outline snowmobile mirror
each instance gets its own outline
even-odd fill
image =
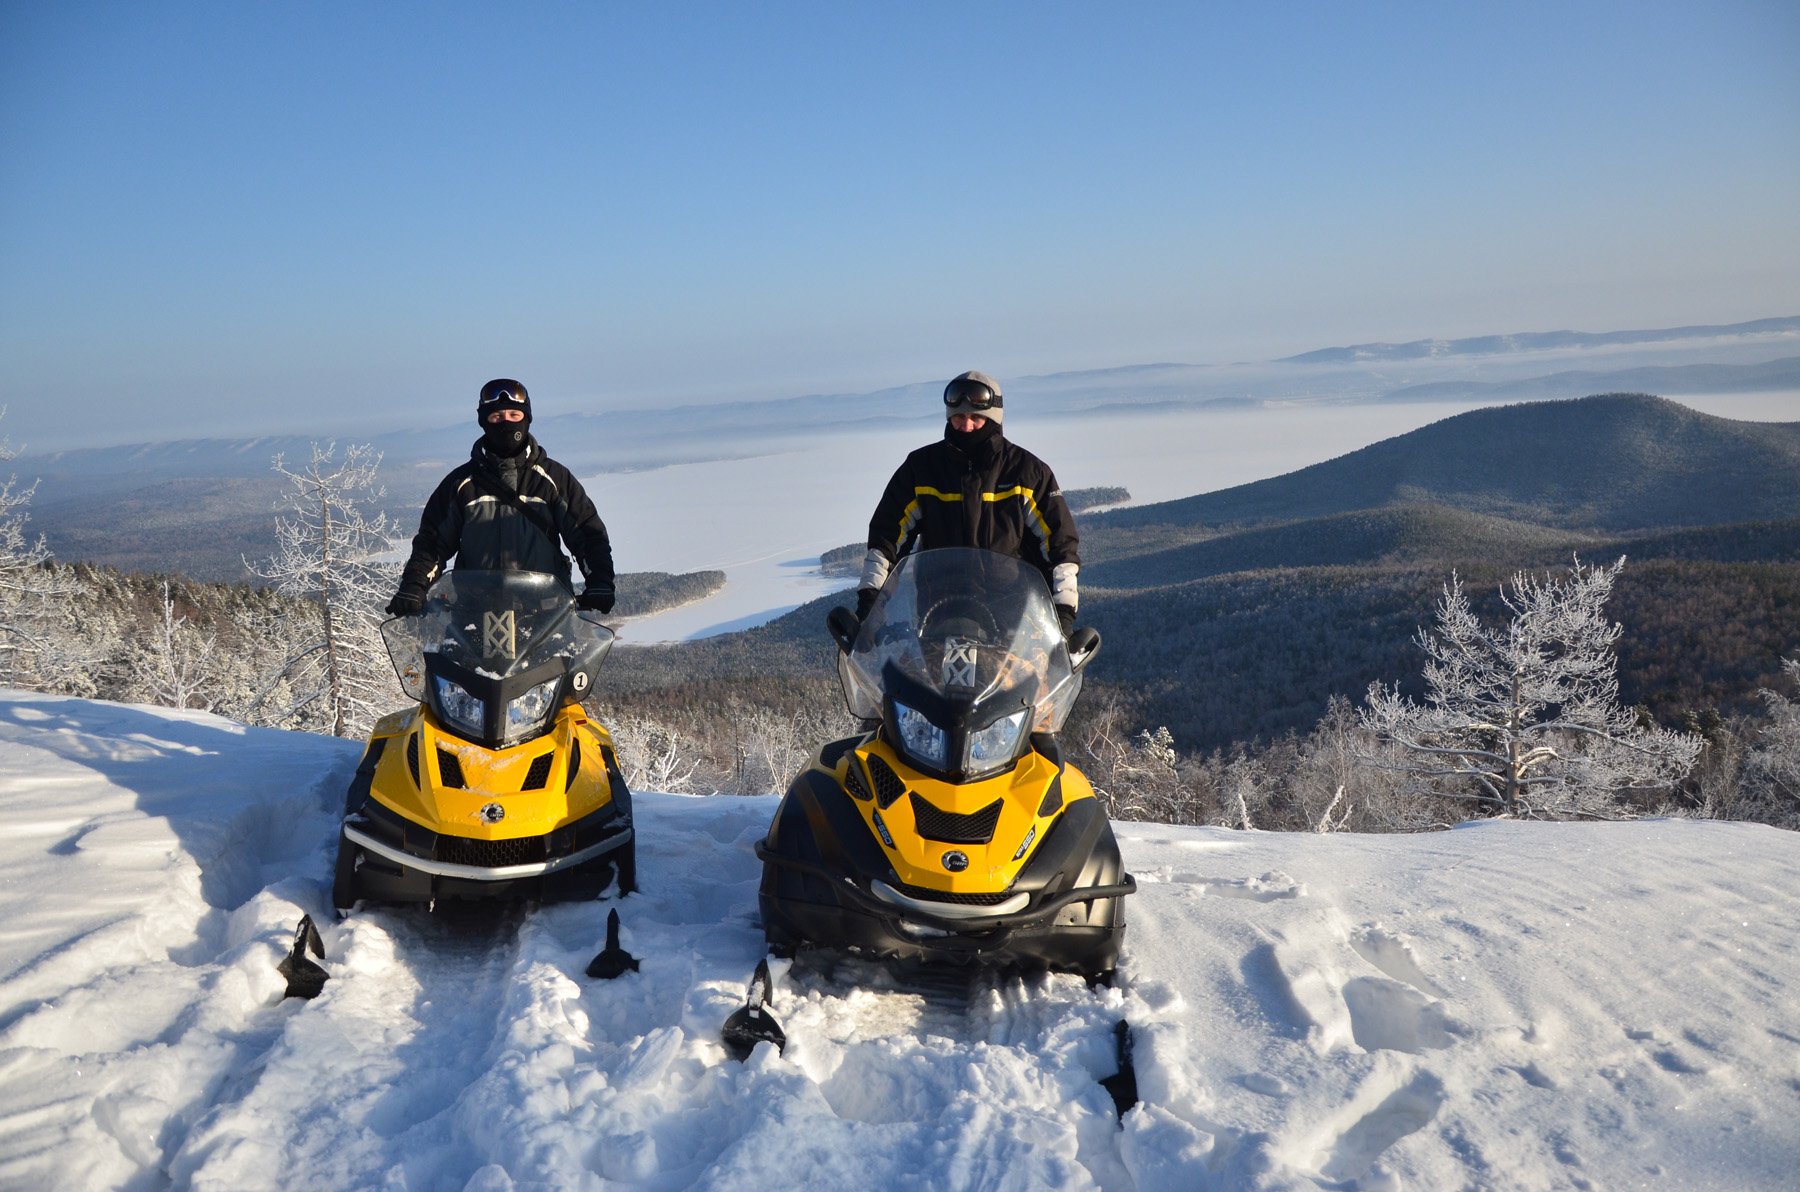
[[[785,1033],[768,1008],[771,996],[772,981],[766,957],[760,961],[748,987],[746,1004],[728,1016],[720,1034],[731,1057],[740,1062],[747,1060],[759,1042],[771,1042],[779,1053],[785,1049]]]
[[[324,956],[321,937],[310,915],[304,915],[298,924],[290,954],[277,965],[277,970],[288,980],[284,996],[308,999],[318,996],[329,977],[328,971],[304,954],[309,951],[321,960]]]
[[[827,614],[827,624],[828,630],[842,653],[849,655],[862,625],[852,610],[838,605]]]
[[[588,965],[586,972],[589,977],[613,980],[627,972],[639,971],[639,961],[620,946],[620,921],[617,909],[610,909],[608,915],[606,941],[604,948]]]
[[[1086,626],[1075,629],[1068,642],[1071,670],[1078,671],[1088,664],[1097,653],[1101,642],[1100,633],[1091,627]]]

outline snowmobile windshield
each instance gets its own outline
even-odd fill
[[[429,700],[446,723],[472,738],[493,745],[508,745],[538,734],[564,699],[584,698],[615,636],[593,613],[578,611],[568,588],[558,577],[538,572],[459,570],[445,574],[429,591],[421,614],[386,621],[381,629],[403,690],[414,700]]]
[[[1027,711],[1031,732],[1058,732],[1079,691],[1081,676],[1072,666],[1043,575],[1033,566],[1011,557],[971,548],[943,548],[902,556],[867,616],[850,651],[840,658],[840,675],[851,714],[868,719],[881,718],[884,700],[898,685],[930,693],[936,702],[972,709],[978,723],[983,709]]]

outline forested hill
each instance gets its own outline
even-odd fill
[[[1407,563],[1474,558],[1534,559],[1541,557],[1566,561],[1572,549],[1587,554],[1604,537],[1432,504],[1403,504],[1259,527],[1126,557],[1105,558],[1082,567],[1082,582],[1091,588],[1141,589],[1230,573],[1260,569]],[[1118,552],[1127,549],[1122,542],[1113,544]]]
[[[1800,423],[1751,423],[1705,415],[1665,399],[1641,394],[1608,394],[1567,401],[1533,403],[1469,411],[1323,463],[1270,479],[1183,499],[1093,515],[1083,521],[1084,538],[1166,527],[1177,541],[1198,531],[1256,526],[1420,502],[1572,529],[1617,532],[1800,517]]]

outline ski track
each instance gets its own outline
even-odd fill
[[[73,884],[104,855],[107,897],[60,899],[0,926],[1,1188],[27,1188],[736,1189],[766,1189],[773,1171],[806,1188],[1203,1190],[1670,1186],[1786,1187],[1792,1169],[1752,1165],[1773,1152],[1768,1092],[1800,1093],[1800,1030],[1734,1031],[1730,1023],[1789,1021],[1799,931],[1780,882],[1669,861],[1654,825],[1632,825],[1629,851],[1603,826],[1566,826],[1530,837],[1534,849],[1562,853],[1525,885],[1483,846],[1541,826],[1492,823],[1420,838],[1316,838],[1120,825],[1121,844],[1141,883],[1116,987],[1094,991],[1072,976],[954,978],[921,987],[878,966],[847,964],[834,974],[776,963],[774,1007],[790,1043],[731,1063],[717,1035],[762,954],[753,845],[766,829],[775,799],[638,798],[641,892],[623,900],[470,914],[368,907],[339,922],[326,911],[331,848],[354,743],[260,752],[256,735],[216,750],[215,728],[113,709],[84,725],[84,704],[15,703],[0,721],[0,753],[31,727],[67,765],[100,769],[114,784],[102,793],[39,757],[27,791],[0,774],[21,837],[52,842],[14,881]],[[331,979],[316,1001],[284,1000],[276,965],[302,912],[320,922]],[[1111,1026],[1132,1022],[1140,1102],[1119,1121],[1100,1081],[1115,1070]],[[1626,981],[1646,907],[1654,907],[1665,990],[1646,1003]],[[641,969],[608,983],[584,976],[612,906]],[[191,802],[147,816],[132,791],[135,774],[176,764]],[[1678,842],[1716,832],[1733,847],[1761,846],[1744,826],[1683,824]],[[245,801],[235,788],[247,771],[282,794]],[[1593,927],[1565,940],[1551,925],[1578,919]],[[1746,1152],[1732,1137],[1739,1128],[1765,1141]],[[1692,1124],[1669,1105],[1706,1104]]]

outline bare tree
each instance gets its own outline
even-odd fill
[[[390,522],[384,512],[371,517],[365,510],[385,494],[375,481],[381,456],[368,445],[350,445],[338,463],[335,444],[313,444],[309,463],[290,470],[279,455],[273,461],[274,470],[291,481],[276,522],[277,554],[261,566],[246,563],[254,574],[274,581],[279,592],[313,599],[322,613],[318,633],[289,638],[289,652],[267,690],[285,697],[287,722],[311,710],[322,713],[322,728],[336,736],[361,735],[373,722],[392,684],[379,631],[381,605],[396,581],[398,566],[379,557],[392,549]]]
[[[1378,683],[1370,686],[1362,721],[1382,739],[1400,747],[1397,764],[1419,789],[1524,816],[1609,816],[1619,813],[1619,795],[1668,787],[1690,770],[1703,744],[1700,737],[1645,724],[1618,703],[1615,647],[1622,627],[1605,619],[1604,607],[1625,559],[1606,568],[1574,563],[1567,576],[1540,578],[1520,571],[1499,594],[1511,618],[1500,628],[1488,628],[1475,616],[1454,575],[1439,602],[1435,629],[1421,629],[1417,641],[1426,654],[1426,702],[1421,706]]]

